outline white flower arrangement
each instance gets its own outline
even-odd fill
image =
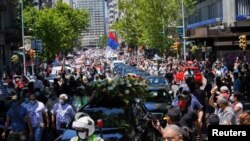
[[[139,97],[143,98],[144,96],[148,94],[147,87],[147,86],[144,79],[139,77],[127,77],[123,78],[119,77],[116,77],[112,79],[105,79],[101,81],[91,82],[88,84],[87,85],[85,90],[87,90],[86,93],[95,93],[95,94],[96,97],[100,97],[100,101],[102,96],[104,97],[109,96],[114,97],[118,96],[119,97],[123,97],[122,99],[125,101],[129,101],[135,98],[135,97]]]

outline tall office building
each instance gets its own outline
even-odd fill
[[[58,0],[39,0],[43,2],[41,3],[43,3],[50,7],[56,4],[57,1],[60,1]],[[67,4],[71,7],[73,8],[73,1],[75,0],[61,0],[62,2]]]
[[[82,34],[82,40],[81,38],[82,47],[97,47],[97,46],[99,42],[100,36],[104,35],[106,31],[105,30],[105,9],[104,0],[75,0],[74,3],[76,9],[86,9],[89,13],[89,18],[90,20],[89,25],[86,32]]]
[[[0,72],[3,72],[4,67],[5,68],[9,68],[10,70],[11,64],[10,58],[11,56],[11,51],[18,49],[21,45],[21,35],[19,31],[20,31],[16,24],[18,11],[17,10],[16,8],[18,3],[14,0],[0,0]]]
[[[108,5],[108,22],[110,26],[117,21],[119,17],[118,4],[118,0],[109,0],[107,1],[108,3],[107,7]]]

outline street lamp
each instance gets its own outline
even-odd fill
[[[183,28],[183,50],[184,54],[183,52],[184,58],[185,63],[186,61],[186,42],[185,29],[185,15],[184,11],[185,13],[184,8],[184,0],[182,0],[182,14]]]

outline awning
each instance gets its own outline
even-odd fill
[[[206,20],[192,24],[187,25],[187,29],[190,29],[203,26],[210,24],[214,24],[215,23],[220,22],[224,19],[221,17],[217,18],[215,18]],[[237,15],[236,17],[236,21],[249,20],[250,20],[250,15]]]
[[[237,15],[236,17],[236,21],[249,20],[250,19],[250,15]]]
[[[222,20],[222,19],[220,16],[219,18],[215,18],[206,20],[196,23],[187,25],[187,29],[190,29],[202,26],[210,24],[214,24],[215,23],[223,21]]]

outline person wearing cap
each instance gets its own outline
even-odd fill
[[[71,121],[75,115],[75,112],[72,106],[67,103],[68,99],[68,96],[65,94],[61,94],[59,97],[59,103],[56,103],[51,111],[52,116],[51,119],[53,129],[55,126],[53,125],[56,125],[56,128],[59,134],[66,128]]]
[[[220,125],[236,125],[237,121],[236,120],[236,116],[234,110],[229,104],[229,103],[228,99],[223,96],[224,95],[219,95],[217,98],[217,103],[220,108],[222,111],[220,115]]]
[[[202,109],[203,107],[194,95],[193,95],[188,87],[184,87],[183,86],[182,91],[178,96],[177,94],[177,100],[173,101],[172,105],[179,108],[181,112],[182,116],[182,117],[179,123],[181,126],[185,126],[189,128],[189,129],[193,129],[194,125],[197,127],[197,130],[200,137],[201,137],[201,130],[200,130],[202,126],[203,111]]]
[[[182,97],[186,100],[185,103],[186,106],[191,108],[191,109],[197,113],[198,117],[198,121],[200,128],[202,125],[202,121],[203,115],[204,113],[202,109],[203,107],[202,105],[198,100],[192,93],[191,95],[191,92],[189,88],[190,87],[184,86],[181,91],[181,95],[180,93],[177,97],[176,96],[172,103],[172,106],[177,107],[179,107],[180,102],[183,103],[184,103],[184,101],[180,101],[180,97]]]
[[[5,139],[6,139],[6,132],[10,125],[10,130],[9,135],[7,139],[7,141],[26,141],[27,138],[26,133],[27,129],[27,125],[28,125],[29,133],[30,138],[33,134],[33,133],[29,117],[27,109],[22,106],[19,104],[19,100],[17,95],[13,95],[15,96],[12,96],[12,107],[8,110],[6,118],[6,121],[4,126],[4,130],[2,134],[2,138]]]
[[[87,114],[82,112],[80,112],[75,115],[75,120],[72,124],[72,128],[76,130],[77,134],[78,135],[74,137],[69,141],[104,141],[101,137],[97,136],[94,134],[95,130],[95,123],[93,119]]]
[[[217,93],[223,95],[228,101],[230,96],[229,93],[230,92],[228,87],[226,86],[222,86],[220,89],[220,93]]]

